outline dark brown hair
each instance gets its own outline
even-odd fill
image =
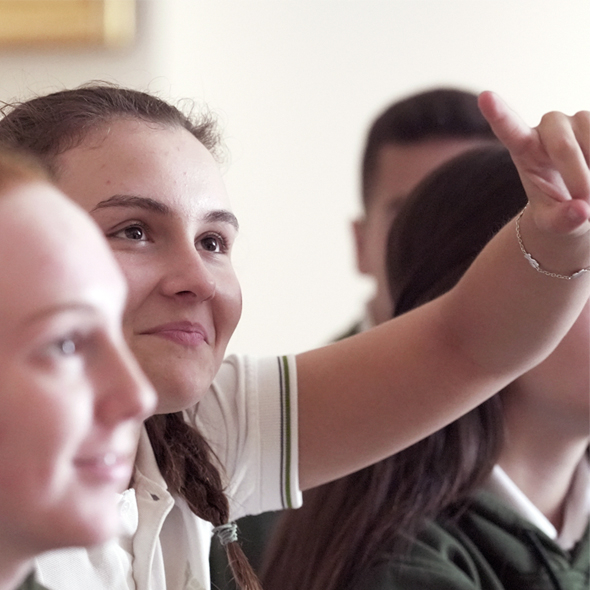
[[[186,129],[216,156],[219,145],[219,137],[214,119],[207,113],[197,115],[185,114],[178,108],[150,94],[106,84],[92,84],[69,90],[64,90],[15,104],[6,104],[2,110],[3,117],[0,121],[0,141],[8,146],[28,150],[44,161],[55,178],[59,176],[58,155],[79,145],[89,132],[114,120],[125,118],[136,119],[155,124]],[[223,491],[221,477],[211,460],[211,451],[203,436],[183,419],[182,412],[152,416],[145,423],[159,468],[171,491],[185,498],[193,513],[217,526],[227,523],[229,515],[228,501]],[[226,546],[229,562],[239,587],[245,590],[260,590],[259,583],[239,544],[235,542]]]
[[[471,92],[452,88],[438,88],[414,94],[394,103],[384,110],[373,122],[368,132],[362,159],[362,194],[365,210],[370,203],[374,179],[379,153],[382,147],[389,144],[409,145],[432,139],[496,139],[488,123],[479,110],[477,95]]]
[[[305,493],[303,508],[282,515],[262,576],[265,590],[342,590],[380,555],[405,551],[426,520],[442,514],[453,516],[459,514],[472,494],[489,474],[497,459],[504,441],[500,396],[496,395],[466,415],[410,447],[374,465]],[[412,192],[393,223],[388,242],[388,270],[397,316],[448,291],[461,277],[478,253],[499,229],[523,208],[527,199],[516,170],[505,148],[492,146],[466,152],[436,170]]]
[[[18,103],[4,103],[0,111],[3,117],[0,121],[0,143],[28,151],[44,161],[55,176],[59,173],[56,167],[56,156],[79,145],[91,131],[116,119],[129,118],[171,127],[185,128],[212,153],[217,156],[220,145],[220,139],[216,124],[210,113],[186,114],[176,107],[155,96],[139,91],[106,84],[88,84],[75,89],[60,91]]]

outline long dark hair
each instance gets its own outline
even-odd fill
[[[342,590],[380,555],[406,550],[426,520],[441,514],[456,515],[464,508],[472,492],[480,486],[496,462],[504,441],[500,396],[496,395],[466,415],[410,447],[374,465],[305,493],[303,507],[282,516],[261,576],[265,590]],[[498,230],[524,207],[528,200],[507,150],[493,146],[473,150],[459,156],[434,172],[414,190],[394,221],[388,240],[388,271],[396,315],[400,315],[446,292],[458,281],[479,252]]]
[[[1,110],[4,116],[0,121],[0,142],[9,146],[26,150],[40,158],[55,177],[59,176],[58,155],[79,145],[90,131],[117,119],[130,118],[172,127],[185,128],[212,153],[217,156],[219,148],[219,136],[215,122],[210,114],[185,114],[178,108],[150,94],[106,84],[93,84],[38,97],[19,103],[5,105]],[[229,504],[224,492],[220,475],[211,460],[211,450],[202,435],[193,427],[186,423],[181,412],[152,416],[145,423],[159,468],[171,491],[183,497],[195,514],[217,526],[227,523],[229,516]],[[235,542],[226,546],[228,559],[239,587],[245,590],[260,590],[259,583],[239,544]]]

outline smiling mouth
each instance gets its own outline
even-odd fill
[[[144,335],[150,335],[159,337],[187,347],[194,347],[208,342],[207,332],[200,324],[196,324],[189,322],[176,322],[165,324],[152,328],[141,333]]]
[[[133,468],[133,455],[125,453],[121,454],[112,451],[108,451],[97,455],[77,458],[74,463],[77,469],[92,481],[99,484],[121,483],[126,484],[130,479]]]

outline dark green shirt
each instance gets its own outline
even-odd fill
[[[551,539],[531,523],[522,518],[499,500],[487,492],[481,492],[467,511],[457,520],[442,518],[428,524],[405,555],[378,555],[374,566],[357,577],[347,590],[588,590],[590,586],[590,548],[588,526],[583,537],[571,551],[564,551]]]

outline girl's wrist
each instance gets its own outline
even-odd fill
[[[527,209],[526,205],[517,217],[515,222],[516,228],[516,235],[519,247],[523,255],[533,269],[540,273],[549,277],[564,280],[571,280],[590,272],[590,266],[581,266],[570,272],[565,273],[558,270],[553,270],[547,267],[545,267],[541,261],[537,260],[527,248],[524,243],[521,230],[521,221]],[[590,255],[590,244],[587,249]]]

